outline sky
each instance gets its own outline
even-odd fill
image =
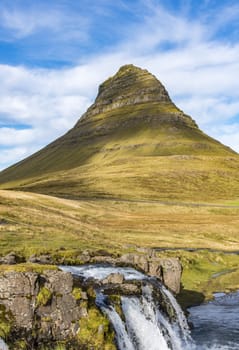
[[[239,0],[94,0],[0,0],[0,170],[5,168],[38,150],[70,129],[95,99],[99,84],[116,73],[120,66],[131,63],[149,70],[163,83],[175,104],[187,114],[192,116],[202,130],[239,152]]]

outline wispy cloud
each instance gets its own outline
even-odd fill
[[[0,128],[0,145],[3,149],[0,161],[1,168],[27,155],[51,141],[72,127],[96,96],[98,85],[109,76],[114,74],[122,64],[132,63],[148,69],[161,80],[178,106],[193,117],[205,131],[239,151],[239,81],[238,77],[239,65],[239,41],[229,40],[221,40],[221,31],[223,24],[231,22],[233,26],[237,19],[231,5],[224,8],[226,14],[225,18],[220,18],[221,8],[207,17],[191,16],[192,6],[183,7],[184,11],[176,14],[157,2],[148,0],[132,2],[131,7],[127,1],[120,0],[115,7],[108,0],[101,0],[99,5],[91,9],[94,16],[87,16],[82,27],[77,21],[77,17],[84,18],[84,11],[74,13],[65,10],[65,2],[60,2],[63,7],[54,8],[54,15],[50,10],[43,21],[30,7],[29,12],[5,13],[5,21],[3,25],[15,35],[15,41],[42,33],[46,28],[55,35],[59,44],[61,34],[72,38],[72,45],[76,48],[79,43],[77,33],[91,42],[91,45],[101,39],[100,17],[115,16],[115,8],[135,20],[125,25],[111,30],[117,37],[116,41],[111,40],[106,46],[100,44],[97,49],[77,55],[81,50],[74,52],[74,58],[71,67],[49,68],[34,68],[23,66],[0,65],[0,116],[2,128]],[[24,131],[17,128],[17,124],[27,124],[30,128]],[[107,36],[107,24],[102,23],[103,33]],[[63,45],[61,55],[65,54],[68,46]],[[99,33],[92,33],[93,28],[98,28]],[[213,16],[218,18],[215,22],[210,21]],[[37,53],[44,55],[39,46]],[[14,124],[15,128],[10,128],[9,124]],[[30,16],[27,24],[26,16]],[[118,37],[120,29],[122,36]],[[71,13],[72,17],[66,18]],[[200,11],[204,11],[202,5]],[[102,14],[104,7],[106,12]]]

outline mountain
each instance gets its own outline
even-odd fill
[[[130,65],[125,65],[113,76],[100,85],[98,95],[94,103],[79,120],[75,126],[63,136],[59,138],[38,152],[5,170],[0,173],[0,187],[31,191],[59,196],[79,198],[85,197],[92,198],[110,197],[114,198],[209,201],[239,198],[239,180],[237,175],[239,167],[239,155],[235,152],[202,132],[192,118],[181,111],[171,100],[164,86],[151,74],[146,70]]]

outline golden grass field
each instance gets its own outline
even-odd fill
[[[61,255],[73,262],[79,253],[86,249],[93,251],[103,249],[115,254],[119,254],[130,251],[135,251],[137,247],[184,248],[198,248],[197,252],[189,252],[185,250],[167,251],[159,253],[159,255],[180,257],[184,270],[182,281],[186,290],[202,292],[205,297],[210,297],[213,291],[224,290],[233,290],[239,288],[239,255],[227,254],[234,251],[239,250],[239,207],[230,207],[225,202],[225,207],[213,206],[196,206],[188,204],[177,205],[152,202],[109,200],[72,200],[25,192],[0,190],[0,250],[2,255],[14,251],[28,258],[32,253],[50,253],[57,256]],[[200,250],[199,248],[212,249],[217,251]]]

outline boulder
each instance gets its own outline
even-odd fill
[[[170,290],[176,294],[180,292],[181,279],[182,271],[182,266],[179,259],[177,258],[160,258],[152,260],[149,264],[149,269],[148,274],[156,277],[164,283]]]
[[[181,280],[182,268],[179,258],[157,258],[155,254],[152,249],[148,250],[148,249],[143,248],[139,251],[145,252],[145,251],[150,253],[150,255],[139,254],[131,253],[123,255],[118,259],[119,263],[130,265],[143,271],[148,275],[155,277],[164,283],[170,290],[176,294],[180,292],[180,284]]]
[[[102,280],[102,284],[122,284],[124,281],[124,276],[122,274],[118,273],[112,273],[104,279]]]
[[[53,260],[50,254],[43,254],[38,256],[34,254],[35,255],[30,256],[28,260],[28,262],[34,263],[45,264],[52,264],[53,262]]]
[[[12,252],[10,253],[5,256],[1,258],[0,259],[0,264],[4,264],[11,265],[19,263],[21,260],[21,258],[14,252]]]

